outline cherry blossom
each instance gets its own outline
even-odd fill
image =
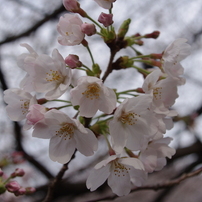
[[[187,57],[190,53],[191,46],[185,42],[187,42],[187,39],[182,38],[178,38],[180,39],[177,39],[168,46],[163,53],[163,55],[162,59],[165,61],[171,62],[174,63],[178,63]]]
[[[180,63],[174,63],[166,61],[165,60],[162,66],[162,67],[164,71],[167,76],[168,77],[172,78],[177,85],[184,85],[186,81],[186,79],[182,77],[183,73],[184,73],[184,69]]]
[[[87,188],[93,191],[95,190],[100,186],[107,180],[108,184],[111,188],[113,192],[119,196],[127,195],[130,191],[132,186],[131,181],[134,183],[136,182],[135,186],[138,186],[142,184],[146,178],[146,174],[144,171],[144,167],[142,163],[139,159],[135,158],[123,157],[122,158],[117,155],[112,155],[107,158],[96,165],[93,170],[88,177],[86,182]]]
[[[52,161],[56,161],[62,164],[67,163],[71,158],[75,150],[76,149],[84,155],[86,156],[90,156],[94,154],[94,151],[96,151],[98,146],[96,138],[92,131],[85,127],[76,119],[72,119],[63,112],[53,109],[44,114],[45,118],[41,121],[37,122],[34,126],[33,137],[36,137],[46,139],[50,139],[49,150],[49,155]]]
[[[4,101],[8,104],[6,107],[6,109],[7,113],[11,120],[16,121],[20,121],[24,119],[25,119],[29,109],[29,106],[33,104],[37,104],[37,100],[36,100],[35,96],[33,96],[28,92],[25,91],[21,89],[16,88],[12,88],[4,91]]]
[[[143,147],[144,147],[146,141],[148,137],[153,135],[152,132],[155,133],[154,131],[150,129],[151,127],[152,121],[154,121],[155,117],[153,113],[150,109],[150,107],[152,100],[152,96],[148,95],[140,95],[140,96],[132,98],[127,99],[122,103],[119,106],[116,110],[114,116],[114,118],[110,121],[109,125],[109,129],[111,137],[112,146],[115,151],[120,152],[122,151],[125,146],[132,150],[138,150]]]
[[[156,69],[147,76],[144,82],[142,87],[143,91],[147,94],[152,94],[153,96],[153,103],[155,107],[154,111],[159,114],[167,114],[167,116],[170,112],[169,108],[174,104],[177,97],[178,97],[177,90],[177,82],[171,78],[168,77],[164,79],[159,80],[159,79],[162,74],[162,73],[160,70]]]
[[[65,14],[65,15],[60,17],[57,27],[58,32],[62,35],[58,37],[58,41],[61,45],[68,46],[72,46],[80,44],[83,41],[85,34],[82,32],[81,27],[83,23],[81,19],[75,14],[76,15],[69,14]]]
[[[173,138],[165,137],[160,137],[162,138],[155,139],[149,142],[149,143],[146,149],[143,150],[142,149],[139,157],[140,159],[143,163],[146,171],[150,173],[154,171],[158,171],[162,169],[166,164],[166,157],[171,158],[175,153],[175,149],[168,146],[168,145],[172,139]]]
[[[83,76],[78,79],[77,86],[70,91],[71,97],[71,101],[73,105],[74,106],[79,105],[80,107],[79,106],[80,115],[86,117],[93,117],[98,110],[99,110],[107,114],[108,114],[112,113],[116,106],[116,97],[115,92],[111,89],[107,87],[104,86],[102,80],[95,77],[87,76]]]
[[[177,39],[167,47],[163,53],[163,55],[162,59],[163,63],[162,67],[167,76],[170,77],[177,82],[177,85],[184,85],[185,83],[185,78],[181,77],[181,76],[184,72],[184,70],[180,62],[187,57],[190,54],[191,46],[185,42],[187,42],[187,40],[183,38],[178,38],[180,39]]]
[[[105,9],[110,9],[112,7],[112,3],[116,1],[117,0],[94,0],[99,6]]]
[[[28,54],[26,55],[24,54],[19,57],[19,64],[27,73],[24,79],[20,82],[20,87],[27,91],[31,91],[42,92],[46,93],[45,97],[47,98],[45,99],[55,99],[59,97],[66,92],[71,82],[71,76],[72,78],[71,69],[67,68],[66,67],[65,62],[63,58],[56,48],[54,49],[52,53],[52,57],[49,56],[44,54],[38,55]],[[29,50],[31,49],[29,45],[23,45]]]
[[[34,104],[30,106],[28,112],[26,116],[26,122],[24,126],[23,125],[23,129],[27,130],[31,128],[33,126],[38,122],[43,119],[44,119],[44,115],[47,111],[46,107],[42,105],[36,104]]]

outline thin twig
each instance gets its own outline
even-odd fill
[[[6,43],[14,41],[22,37],[28,36],[33,32],[34,32],[45,23],[51,20],[52,19],[57,18],[57,16],[61,13],[65,11],[65,9],[63,5],[62,5],[59,7],[50,14],[49,15],[45,15],[44,18],[35,23],[35,24],[23,32],[17,35],[13,35],[7,36],[8,37],[1,41],[0,40],[0,45],[2,45]]]
[[[43,202],[51,202],[53,197],[55,188],[61,180],[63,176],[68,168],[68,166],[71,161],[75,156],[76,150],[75,150],[74,154],[73,154],[71,159],[68,163],[64,164],[55,178],[50,183],[48,190],[48,192],[45,199],[44,198]]]

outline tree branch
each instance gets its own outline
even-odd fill
[[[2,45],[6,43],[14,41],[22,37],[28,36],[33,32],[34,32],[42,25],[50,20],[55,18],[61,13],[64,11],[65,11],[65,9],[63,5],[62,5],[58,8],[52,13],[48,15],[47,15],[41,20],[37,22],[31,27],[29,28],[25,31],[17,35],[13,35],[9,36],[5,39],[2,41],[0,41],[0,45]]]
[[[68,166],[72,159],[76,158],[75,157],[76,149],[74,153],[72,156],[72,157],[69,162],[63,165],[61,169],[57,175],[50,184],[49,187],[48,192],[45,199],[44,198],[43,202],[51,202],[53,197],[55,188],[61,180],[64,174],[68,168]]]

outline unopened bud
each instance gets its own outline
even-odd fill
[[[19,176],[20,177],[24,176],[25,172],[23,169],[17,168],[16,168],[15,172],[11,174],[12,178],[14,175],[15,177]]]
[[[161,34],[160,33],[159,31],[155,31],[149,34],[144,35],[145,38],[155,38],[153,39],[159,38],[157,37]]]
[[[106,27],[107,27],[113,24],[113,20],[112,17],[113,19],[113,14],[107,14],[102,12],[99,17],[98,20],[98,21],[104,25]]]
[[[67,11],[74,12],[78,11],[80,8],[80,4],[75,0],[63,0],[63,4]]]
[[[31,194],[35,192],[37,190],[33,187],[26,187],[26,194]]]
[[[81,31],[87,35],[87,36],[91,36],[95,34],[96,32],[96,28],[94,24],[84,23],[81,25]]]
[[[83,66],[81,65],[83,64],[79,61],[79,57],[77,55],[69,54],[65,59],[65,63],[72,69],[79,67]]]
[[[122,38],[123,39],[128,31],[130,23],[131,23],[131,19],[128,19],[124,21],[120,27],[118,31],[118,38]]]
[[[22,187],[14,193],[16,197],[17,196],[26,194],[26,189],[23,187]]]
[[[12,181],[7,184],[5,185],[7,186],[5,186],[8,191],[13,193],[19,190],[20,188],[20,186],[17,181]]]

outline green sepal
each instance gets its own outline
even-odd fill
[[[100,33],[101,33],[102,36],[105,42],[106,43],[110,43],[116,39],[116,34],[113,27],[112,26],[111,30],[105,29],[107,28],[102,28]]]
[[[74,109],[78,111],[79,109],[79,105],[77,105],[73,107]]]
[[[87,77],[88,76],[95,76],[93,71],[89,70],[86,70]]]
[[[4,184],[0,184],[0,195],[4,193],[5,193],[6,189]]]
[[[100,67],[97,63],[95,64],[94,64],[92,68],[94,73],[94,77],[95,76],[99,78],[100,78],[101,71]]]

